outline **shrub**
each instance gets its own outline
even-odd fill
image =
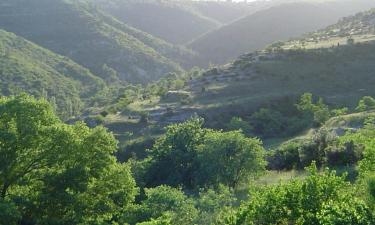
[[[356,111],[361,112],[369,110],[371,110],[375,109],[375,99],[369,96],[364,96],[359,102],[357,108],[356,106]]]

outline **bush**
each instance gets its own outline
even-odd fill
[[[345,181],[345,177],[339,177],[335,175],[335,171],[330,172],[327,170],[320,174],[314,165],[309,168],[311,175],[304,180],[295,180],[288,183],[275,186],[264,187],[250,193],[251,199],[241,207],[234,220],[231,224],[235,225],[262,224],[299,224],[303,225],[320,224],[338,224],[342,225],[361,224],[373,224],[374,220],[374,216],[366,203],[355,197],[354,188],[350,183]]]
[[[301,149],[301,143],[293,142],[289,142],[282,145],[277,149],[271,152],[270,156],[268,158],[268,169],[275,170],[290,170],[296,168],[300,168],[301,166],[301,162],[299,152],[300,147]]]

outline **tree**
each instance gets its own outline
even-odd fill
[[[246,181],[249,177],[254,176],[263,171],[265,167],[264,155],[265,151],[262,146],[262,143],[257,139],[244,137],[244,134],[239,131],[223,132],[218,131],[216,132],[210,132],[205,136],[203,144],[200,147],[198,151],[198,163],[200,166],[196,172],[196,176],[200,185],[212,185],[217,186],[221,184],[234,188],[241,182]]]
[[[375,99],[369,96],[364,96],[359,102],[357,108],[356,106],[356,111],[361,112],[368,111],[366,110],[371,110],[375,109]]]
[[[197,157],[196,150],[199,145],[203,143],[204,137],[208,130],[202,128],[203,122],[202,118],[194,118],[184,123],[171,125],[167,129],[165,135],[158,139],[150,151],[149,151],[152,159],[150,167],[148,171],[148,175],[151,179],[149,185],[167,184],[175,187],[182,185],[189,188],[193,187],[194,173],[197,167],[196,162],[197,162],[196,157]]]
[[[184,123],[169,126],[165,135],[158,139],[150,151],[150,158],[144,161],[145,163],[149,162],[149,166],[146,170],[145,174],[148,180],[148,186],[163,184],[167,184],[174,187],[182,186],[186,188],[193,189],[197,187],[205,187],[211,185],[218,186],[222,183],[229,186],[234,187],[240,182],[264,170],[265,164],[263,157],[264,150],[259,140],[245,137],[245,135],[239,131],[225,132],[211,130],[203,128],[203,120],[199,118],[194,118]]]
[[[315,104],[313,101],[313,95],[310,93],[306,93],[301,96],[298,104],[296,104],[297,109],[304,113],[305,113],[305,117],[307,117],[307,119],[312,119],[315,124],[320,125],[321,125],[329,119],[331,115],[331,113],[327,105],[325,105],[322,98],[319,98],[317,102]]]
[[[0,99],[0,177],[1,201],[13,201],[23,218],[24,222],[33,221],[38,224],[109,224],[117,214],[128,207],[133,201],[136,193],[135,182],[131,176],[129,167],[124,164],[118,164],[113,154],[116,150],[117,143],[113,136],[101,127],[90,129],[81,122],[74,125],[67,125],[61,122],[53,113],[52,107],[44,100],[37,100],[26,95]]]
[[[255,132],[262,135],[263,136],[270,137],[280,135],[283,131],[285,127],[286,121],[285,123],[285,119],[281,113],[277,111],[265,108],[261,108],[260,110],[254,113],[251,117],[251,124],[253,127]]]

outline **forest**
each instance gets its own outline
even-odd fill
[[[0,5],[0,225],[307,225],[375,225],[375,65],[375,2],[371,0],[274,0],[268,1],[110,0],[1,0]]]

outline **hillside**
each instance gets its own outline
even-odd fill
[[[152,0],[146,1],[138,1],[134,0],[130,1],[106,0],[93,0],[97,5],[105,11],[120,20],[136,28],[175,44],[182,44],[189,41],[198,36],[220,26],[219,22],[200,13],[179,3],[163,1],[156,1]]]
[[[246,52],[250,52],[264,48],[267,45],[276,41],[285,40],[302,35],[302,34],[325,27],[335,22],[342,17],[347,16],[360,11],[368,9],[375,6],[375,1],[363,0],[365,1],[338,1],[326,3],[309,3],[305,2],[284,4],[260,11],[213,31],[208,33],[192,42],[187,46],[200,53],[208,62],[219,64],[227,62]]]
[[[88,69],[84,68],[67,58],[55,54],[51,52],[11,33],[0,30],[0,91],[1,95],[15,95],[24,92],[40,97],[46,97],[51,101],[56,103],[59,108],[60,115],[67,117],[77,113],[81,110],[84,104],[105,88],[104,82],[90,73]]]
[[[263,107],[294,104],[299,96],[307,92],[323,98],[327,104],[333,107],[344,107],[354,108],[362,96],[374,96],[375,77],[373,76],[375,55],[375,41],[374,24],[370,22],[374,20],[375,14],[373,10],[342,20],[338,23],[320,31],[292,41],[276,43],[265,50],[243,55],[232,63],[206,71],[200,75],[187,78],[185,87],[179,90],[174,90],[159,98],[148,99],[134,102],[127,107],[122,113],[108,118],[108,127],[120,135],[127,129],[133,130],[136,138],[143,134],[149,137],[162,132],[155,127],[162,127],[166,124],[184,121],[196,113],[204,117],[207,123],[221,128],[234,116],[248,117],[254,112]],[[147,112],[152,125],[148,128],[136,122],[142,112]],[[329,38],[326,33],[333,29],[338,30],[356,32],[340,36],[341,44],[337,45],[337,35],[333,33]],[[353,37],[354,42],[347,42]]]
[[[5,0],[0,2],[0,28],[14,33],[38,44],[59,54],[70,57],[75,61],[88,68],[95,74],[110,82],[121,80],[145,83],[159,78],[168,72],[181,70],[177,63],[166,57],[173,55],[177,58],[176,54],[185,55],[191,53],[180,49],[176,49],[171,45],[131,28],[108,16],[104,15],[94,7],[79,1],[57,0],[36,0],[32,1],[20,0]],[[160,48],[164,51],[159,53]]]
[[[330,47],[334,45],[340,45],[353,44],[356,42],[365,42],[370,41],[374,39],[375,31],[375,9],[371,9],[371,10],[359,13],[353,16],[349,16],[342,19],[337,23],[320,30],[313,32],[307,34],[300,38],[281,43],[280,47],[287,49],[288,48],[298,47],[311,48],[315,48]],[[274,44],[277,45],[278,43]]]

